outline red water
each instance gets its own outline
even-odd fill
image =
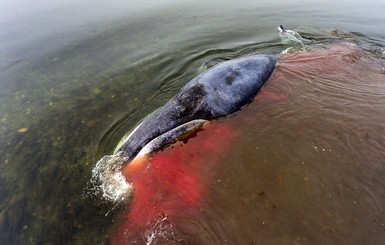
[[[149,159],[141,159],[128,165],[123,171],[127,179],[135,185],[135,193],[128,207],[118,220],[110,244],[126,244],[127,242],[135,244],[158,243],[172,243],[192,237],[191,230],[183,230],[180,224],[185,219],[189,219],[188,214],[195,216],[200,213],[202,199],[207,196],[206,187],[210,185],[215,176],[216,168],[220,167],[221,157],[230,145],[231,140],[236,134],[234,129],[222,122],[217,121],[207,124],[197,133],[197,137],[191,137],[184,142],[179,142],[157,153]]]

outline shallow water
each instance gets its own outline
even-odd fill
[[[233,243],[321,243],[382,244],[384,240],[384,173],[384,86],[384,4],[380,1],[361,2],[357,1],[333,3],[333,8],[324,2],[303,1],[299,3],[267,1],[263,2],[237,1],[184,2],[176,4],[170,1],[147,4],[123,1],[104,2],[77,1],[48,3],[43,1],[24,1],[0,2],[0,123],[0,244],[68,244],[101,243],[108,241],[118,209],[111,211],[114,205],[90,195],[85,189],[95,162],[103,156],[112,152],[120,138],[144,117],[176,93],[181,86],[203,70],[221,61],[250,54],[262,53],[277,54],[291,45],[281,43],[275,28],[280,24],[296,29],[308,40],[307,44],[313,48],[324,47],[343,41],[356,43],[362,51],[321,52],[306,56],[290,54],[278,65],[276,73],[252,104],[225,119],[239,134],[222,156],[221,167],[215,167],[215,177],[206,177],[208,196],[201,201],[206,209],[202,225],[224,224],[214,230],[213,241]],[[329,62],[332,56],[340,62]]]

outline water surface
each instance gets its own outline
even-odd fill
[[[291,45],[282,43],[275,30],[279,23],[298,30],[312,47],[326,47],[339,42],[353,42],[366,51],[357,51],[314,53],[314,58],[292,54],[277,67],[277,75],[265,86],[265,94],[238,113],[229,117],[228,122],[234,129],[243,128],[223,158],[223,167],[216,169],[217,176],[207,179],[207,189],[210,193],[203,203],[213,221],[204,224],[224,223],[224,232],[232,237],[223,237],[221,229],[213,241],[235,243],[343,243],[362,244],[365,240],[377,245],[384,242],[384,196],[383,192],[384,150],[383,102],[384,98],[384,4],[380,1],[344,1],[330,5],[323,2],[306,1],[281,3],[277,1],[188,1],[182,2],[165,1],[149,4],[132,1],[59,1],[52,2],[42,1],[0,1],[0,44],[0,243],[5,244],[67,244],[102,243],[108,240],[118,210],[110,211],[115,205],[96,198],[85,190],[95,163],[102,156],[111,153],[121,137],[150,112],[170,98],[184,84],[204,69],[224,60],[257,53],[277,54]],[[340,62],[328,62],[331,57]]]

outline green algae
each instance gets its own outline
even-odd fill
[[[1,186],[0,221],[0,242],[8,244],[58,244],[62,243],[81,244],[100,244],[104,242],[108,233],[107,229],[112,221],[113,213],[107,216],[96,206],[92,197],[85,197],[83,191],[91,175],[91,170],[98,157],[106,153],[98,150],[99,140],[107,129],[127,113],[127,107],[136,110],[144,103],[146,92],[132,84],[132,88],[125,90],[129,84],[144,78],[136,76],[142,71],[122,73],[103,77],[90,81],[86,75],[55,71],[46,72],[47,66],[36,67],[6,78],[13,81],[8,93],[0,99],[3,106],[1,110],[0,145],[0,182]],[[59,62],[58,58],[52,62]]]

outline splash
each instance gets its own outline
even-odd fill
[[[282,40],[282,42],[289,44],[299,44],[302,46],[304,46],[304,44],[301,39],[302,39],[302,35],[301,37],[296,31],[292,30],[285,29],[281,24],[277,29]]]
[[[104,200],[112,202],[118,204],[125,201],[130,199],[132,195],[134,188],[132,183],[128,183],[122,173],[121,170],[123,163],[127,162],[128,158],[124,152],[118,152],[117,154],[105,156],[97,162],[92,172],[91,184],[93,191],[97,196],[101,196]]]
[[[149,229],[147,229],[144,233],[146,245],[148,245],[155,244],[160,242],[169,243],[177,242],[179,240],[176,233],[172,223],[168,220],[168,218],[166,214],[162,214],[158,219],[156,219]]]
[[[281,56],[290,53],[297,52],[295,53],[301,52],[305,52],[310,50],[310,49],[307,45],[306,46],[302,40],[305,40],[299,33],[293,30],[290,30],[286,29],[281,25],[279,25],[277,30],[278,30],[280,36],[283,44],[285,44],[292,45],[281,52]]]

